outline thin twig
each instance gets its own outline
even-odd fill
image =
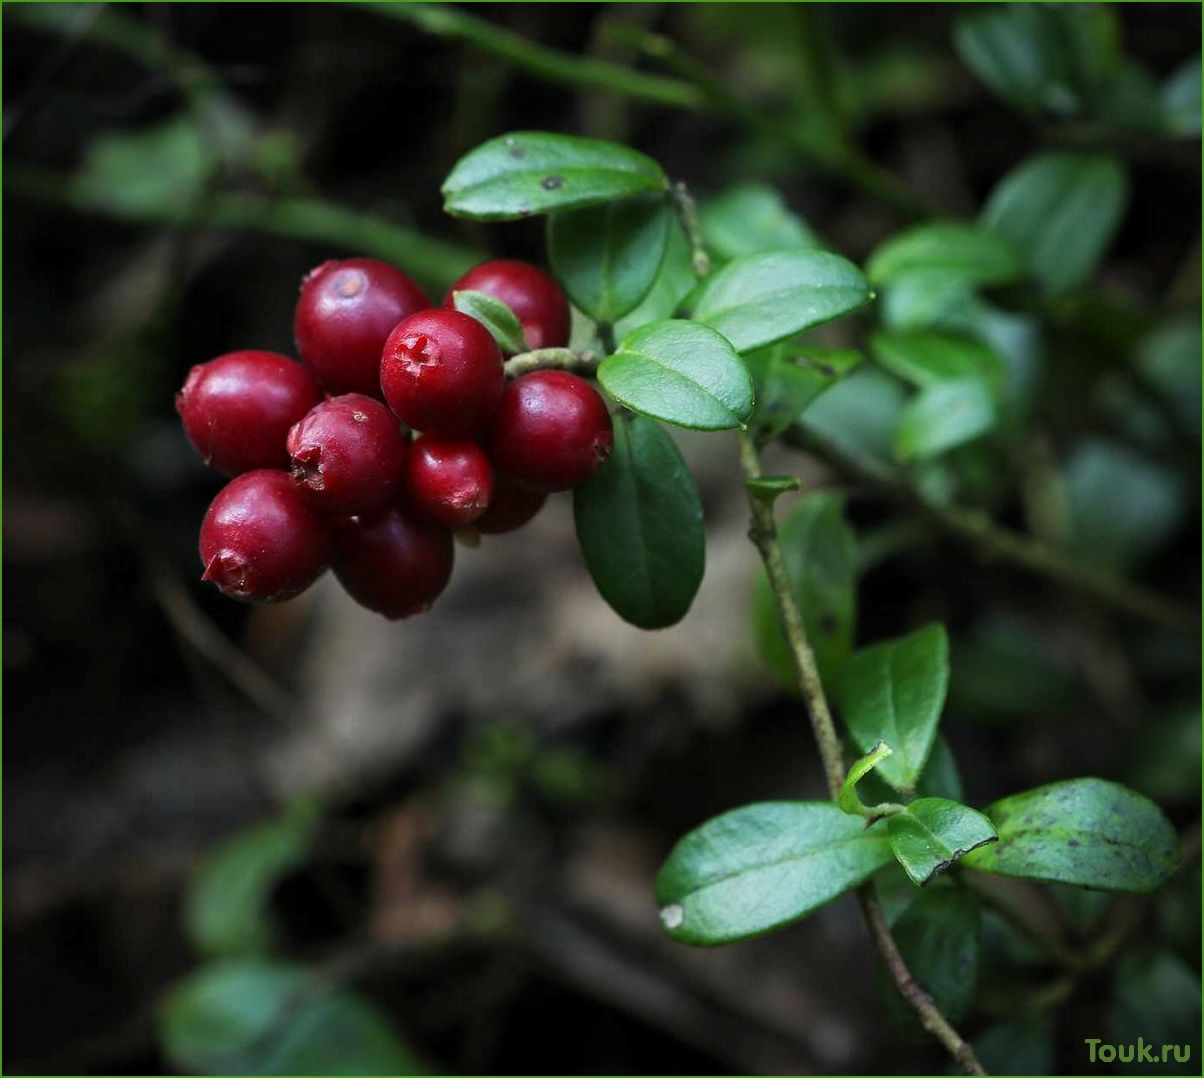
[[[941,531],[970,545],[986,561],[1004,562],[1067,587],[1127,614],[1162,625],[1189,636],[1200,635],[1200,611],[1134,584],[1114,574],[1074,558],[1041,541],[995,524],[985,512],[964,507],[934,504],[896,470],[876,460],[838,446],[830,440],[802,427],[792,427],[782,436],[785,443],[812,452],[842,474],[916,512]]]
[[[782,627],[819,748],[831,797],[837,799],[843,782],[843,762],[841,748],[799,606],[796,602],[778,541],[771,500],[753,490],[749,490],[750,537],[761,554]],[[871,884],[859,888],[859,897],[871,937],[904,1001],[914,1010],[922,1024],[971,1075],[986,1075],[970,1044],[955,1029],[910,972],[894,940]],[[746,480],[761,477],[760,461],[751,436],[743,431],[739,436],[741,458]]]
[[[695,274],[699,278],[707,276],[711,269],[711,262],[705,247],[695,201],[689,191],[685,182],[680,181],[673,185],[672,191],[674,204],[676,211],[689,245],[692,267]]]

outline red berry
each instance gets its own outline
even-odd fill
[[[453,570],[454,550],[451,532],[421,517],[407,506],[396,503],[372,514],[356,517],[339,518],[334,522],[335,544],[334,572],[349,594],[362,605],[394,620],[427,610],[446,586]]]
[[[517,317],[524,331],[528,346],[532,349],[567,345],[570,339],[571,319],[569,303],[562,290],[553,278],[531,264],[515,260],[493,260],[481,264],[470,270],[454,284],[445,297],[443,306],[452,308],[454,291],[471,290],[486,293],[507,304]]]
[[[445,437],[468,437],[483,431],[495,409],[503,389],[504,377],[501,352],[490,333],[477,320],[455,310],[431,309],[411,315],[396,326],[385,344],[380,365],[380,383],[390,407],[405,422],[419,431]]]
[[[514,484],[500,476],[495,483],[492,499],[486,511],[475,522],[474,526],[481,534],[499,534],[513,531],[530,521],[546,503],[547,495]]]
[[[321,393],[310,372],[294,360],[272,352],[251,350],[230,353],[192,368],[182,389],[176,394],[175,405],[189,439],[207,463],[230,476],[261,468],[282,468],[288,463],[285,442],[289,428],[321,399]]]
[[[328,261],[312,270],[303,280],[294,322],[295,337],[301,357],[328,390],[335,393],[354,391],[380,398],[379,364],[382,346],[391,331],[403,317],[431,306],[421,289],[406,274],[383,262],[365,257],[340,261]]]
[[[315,507],[331,513],[354,514],[382,507],[399,492],[404,474],[407,439],[393,414],[381,402],[360,394],[353,393],[334,397],[317,405],[289,431],[287,442],[294,483]]]
[[[489,505],[493,490],[492,468],[484,452],[476,443],[469,441],[441,441],[427,435],[417,439],[412,447],[406,462],[407,491],[411,504],[426,516],[450,529],[460,528],[477,520]]]
[[[291,598],[307,588],[327,568],[332,550],[328,521],[299,495],[286,472],[274,470],[256,470],[233,479],[214,497],[200,528],[199,549],[204,571],[202,579],[213,583],[229,597],[248,601],[269,602]]]
[[[612,422],[600,394],[584,379],[560,370],[540,370],[520,377],[507,385],[492,424],[489,442],[490,455],[496,467],[523,485],[545,492],[569,489],[596,473],[608,457],[613,441]]]

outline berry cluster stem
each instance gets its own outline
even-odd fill
[[[549,347],[518,354],[505,361],[504,368],[507,379],[513,379],[537,370],[552,369],[564,370],[582,375],[594,375],[602,357],[588,351],[575,351],[567,348]]]
[[[772,501],[749,489],[750,537],[761,556],[820,754],[832,800],[839,798],[844,778],[842,750],[798,603],[795,599],[778,540]],[[904,1001],[913,1009],[922,1024],[970,1075],[987,1075],[969,1043],[958,1033],[910,971],[892,935],[881,906],[870,883],[859,889],[859,897],[872,940]],[[740,457],[747,481],[762,476],[759,456],[752,437],[746,432],[739,433]]]

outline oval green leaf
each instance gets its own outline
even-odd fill
[[[737,185],[702,203],[699,216],[704,241],[709,251],[718,259],[724,261],[745,255],[763,252],[818,247],[819,242],[804,221],[788,209],[781,195],[773,188],[765,184],[749,182]]]
[[[982,211],[982,223],[1015,245],[1024,254],[1030,272],[1049,294],[1058,294],[1085,282],[1093,273],[1120,224],[1128,196],[1128,180],[1122,165],[1111,157],[1057,152],[1038,155],[1025,161],[1000,181]]]
[[[913,789],[931,752],[946,694],[949,675],[948,641],[943,625],[931,624],[898,638],[879,643],[854,653],[843,666],[837,690],[845,723],[860,749],[866,753],[884,740],[894,752],[878,764],[877,773],[896,789]]]
[[[908,332],[877,332],[871,338],[871,346],[875,359],[885,368],[911,384],[923,388],[942,382],[975,378],[997,392],[1002,384],[1004,376],[1004,362],[991,348],[969,337],[927,330]]]
[[[487,328],[504,354],[514,355],[527,351],[527,345],[521,324],[515,314],[504,302],[489,294],[471,290],[458,290],[453,293],[454,308],[476,319]]]
[[[710,277],[693,311],[693,317],[723,334],[741,352],[758,348],[843,316],[867,304],[873,297],[867,280],[858,268],[842,257],[825,251],[813,249],[759,253],[736,258]]]
[[[753,391],[750,373],[727,340],[708,327],[684,320],[668,320],[644,326],[625,337],[616,353],[603,361],[598,370],[598,380],[611,396],[634,411],[689,429],[717,430],[741,427],[753,412]]]
[[[663,261],[672,214],[666,200],[645,198],[623,200],[553,214],[549,219],[548,248],[552,270],[575,305],[596,321],[611,325],[638,306],[654,284]]]
[[[701,583],[705,562],[705,538],[701,503],[696,485],[671,437],[654,422],[638,417],[617,416],[615,422],[613,450],[604,468],[574,491],[574,513],[577,536],[590,573],[601,595],[623,619],[643,629],[657,629],[676,623],[685,615]]]
[[[938,222],[916,226],[888,239],[871,256],[867,265],[868,276],[877,285],[888,284],[917,271],[937,271],[973,284],[988,285],[1007,283],[1022,276],[1024,267],[1018,252],[1007,239],[981,226],[955,222]]]
[[[794,596],[803,615],[805,627],[823,679],[829,682],[846,658],[852,646],[856,608],[856,537],[843,515],[843,500],[834,493],[818,492],[805,497],[779,525],[779,541]],[[754,595],[753,614],[755,644],[761,656],[786,688],[798,693],[798,682],[779,620],[777,606],[763,572],[759,575]]]
[[[889,840],[896,858],[911,880],[918,885],[925,885],[970,851],[995,841],[998,836],[990,820],[980,812],[956,801],[938,797],[926,797],[910,802],[905,812],[891,816],[886,821]]]
[[[279,818],[246,830],[221,843],[201,861],[186,896],[185,923],[190,940],[203,955],[222,956],[266,952],[274,941],[275,931],[268,909],[272,889],[281,878],[304,862],[321,816],[317,803],[307,799],[294,803]]]
[[[374,1005],[353,992],[323,985],[317,973],[297,964],[240,959],[203,966],[170,991],[159,1014],[159,1035],[166,1054],[180,1073],[284,1075],[297,1074],[422,1074],[422,1070],[394,1033],[386,1017]]]
[[[884,831],[865,828],[863,819],[845,814],[831,802],[770,802],[746,806],[711,819],[679,841],[657,875],[656,895],[665,929],[672,938],[690,944],[711,946],[756,936],[795,921],[860,884],[892,860]]]
[[[1121,785],[1096,778],[1083,778],[1051,784],[1005,798],[984,810],[998,831],[999,843],[972,852],[962,860],[967,867],[1001,875],[1072,884],[1103,890],[1141,892],[1153,890],[1170,878],[1180,861],[1176,832],[1159,808],[1145,797]]]
[[[541,132],[515,132],[489,140],[460,159],[443,184],[444,208],[450,215],[482,220],[507,220],[580,207],[667,188],[668,182],[660,166],[648,156],[619,144],[587,138]]]
[[[784,343],[745,354],[743,358],[752,376],[756,401],[753,417],[749,425],[758,443],[764,444],[774,439],[795,422],[814,400],[856,367],[861,359],[860,353],[852,349],[830,350],[816,347],[791,348]]]
[[[908,402],[900,416],[895,436],[895,453],[903,461],[930,459],[981,436],[994,426],[998,417],[997,405],[989,387],[977,378],[933,383]]]

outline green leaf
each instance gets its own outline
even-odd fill
[[[918,387],[925,388],[943,382],[967,379],[976,380],[997,391],[1004,378],[1004,362],[990,347],[968,337],[928,330],[908,332],[876,332],[871,339],[871,347],[876,360],[892,373]]]
[[[616,353],[606,358],[599,367],[598,380],[613,398],[635,411],[688,429],[719,430],[743,426],[753,411],[753,388],[748,370],[726,339],[708,327],[684,320],[668,320],[647,325],[625,336]]]
[[[741,352],[758,348],[835,319],[862,307],[872,299],[870,287],[861,271],[850,262],[830,252],[815,250],[769,252],[738,257],[710,276],[693,311],[693,317],[723,334]]]
[[[1118,228],[1128,197],[1128,181],[1123,167],[1111,157],[1055,152],[1029,158],[1001,180],[990,196],[981,216],[984,224],[1012,242],[1024,255],[1030,272],[1050,295],[1062,293],[1085,282],[1093,273]]]
[[[646,630],[675,624],[685,615],[701,582],[706,561],[702,508],[697,488],[672,438],[656,424],[641,417],[616,416],[613,451],[603,469],[574,490],[574,515],[578,540],[591,575],[601,595],[623,619]]]
[[[675,940],[698,945],[718,945],[769,932],[804,916],[861,883],[892,859],[884,834],[865,828],[863,820],[847,815],[831,802],[770,802],[746,806],[715,817],[680,840],[657,875],[656,896],[665,930]]]
[[[937,382],[919,392],[903,410],[895,438],[895,452],[904,461],[929,459],[972,440],[989,431],[997,422],[997,407],[990,390],[983,382],[976,379]]]
[[[885,458],[892,454],[894,436],[906,402],[905,391],[897,379],[881,370],[871,366],[857,370],[826,392],[809,407],[801,419],[802,425],[849,451],[866,454],[872,457]]]
[[[1043,111],[1063,116],[1089,112],[1121,62],[1117,16],[1104,5],[1015,3],[976,10],[956,20],[954,41],[960,57],[998,95],[1030,113]]]
[[[904,636],[860,649],[843,665],[838,690],[843,718],[856,744],[864,751],[885,740],[895,752],[880,764],[877,772],[896,789],[913,790],[931,751],[945,697],[949,675],[948,644],[943,625],[931,623]]]
[[[678,314],[684,299],[698,284],[693,268],[688,244],[680,225],[674,219],[669,225],[666,249],[661,265],[648,293],[635,309],[617,321],[614,328],[617,339],[621,339],[631,332],[651,322],[662,321]]]
[[[516,315],[504,302],[489,294],[471,290],[458,290],[453,293],[453,302],[455,309],[476,319],[487,328],[504,354],[515,355],[528,350],[522,327]]]
[[[1151,1047],[1156,1062],[1136,1060],[1134,1065],[1125,1067],[1125,1072],[1159,1074],[1194,1074],[1200,1070],[1201,1022],[1201,979],[1181,957],[1168,951],[1144,948],[1126,955],[1117,963],[1108,1017],[1108,1040],[1122,1045],[1135,1044],[1139,1038]],[[1189,1057],[1181,1063],[1169,1051],[1166,1064],[1161,1059],[1163,1045],[1180,1045],[1180,1055]]]
[[[138,212],[186,205],[200,199],[219,162],[193,119],[181,115],[147,130],[115,132],[98,137],[89,144],[83,167],[72,179],[72,194],[87,203],[120,212]]]
[[[967,867],[996,874],[1110,890],[1145,892],[1157,888],[1173,874],[1180,860],[1175,831],[1155,803],[1119,784],[1095,778],[1084,778],[1047,785],[1002,799],[985,810],[999,833],[999,843],[969,853],[962,861]]]
[[[1178,477],[1171,470],[1118,442],[1095,438],[1082,444],[1066,463],[1063,480],[1065,506],[1071,541],[1077,553],[1094,564],[1114,569],[1127,569],[1153,554],[1169,539],[1183,518],[1185,493]]]
[[[970,851],[997,840],[995,828],[987,817],[966,805],[940,797],[924,797],[911,802],[905,812],[890,816],[886,821],[890,843],[895,856],[911,880],[918,885],[925,885]]]
[[[937,222],[913,227],[886,240],[869,259],[867,271],[871,281],[878,285],[889,284],[917,271],[936,272],[976,285],[991,285],[1007,283],[1021,277],[1025,268],[1019,254],[1008,240],[980,226],[955,222]]]
[[[737,185],[702,203],[699,215],[704,241],[710,252],[723,262],[741,256],[764,252],[817,247],[819,242],[804,221],[789,210],[778,192],[766,184],[750,182]]]
[[[851,650],[856,610],[856,539],[843,514],[843,499],[829,492],[816,492],[803,499],[779,526],[779,543],[796,600],[824,682],[832,678]],[[754,634],[758,652],[786,687],[797,693],[798,684],[771,591],[763,573],[758,578],[754,596]]]
[[[461,158],[443,183],[444,208],[450,215],[482,220],[512,220],[549,212],[567,210],[648,192],[667,190],[668,182],[660,166],[648,156],[621,145],[600,140],[541,132],[514,132],[487,141]]]
[[[893,924],[892,933],[908,968],[948,1019],[955,1023],[963,1017],[973,997],[978,973],[981,925],[977,898],[965,889],[951,886],[935,886],[918,893]],[[903,1002],[891,980],[880,969],[879,984],[886,1001],[888,1018],[897,1028],[917,1038],[924,1035],[913,1011]]]
[[[663,262],[672,214],[665,198],[624,200],[552,214],[548,228],[548,249],[552,270],[573,302],[595,321],[611,325],[638,306],[650,290]]]
[[[321,816],[318,804],[305,800],[294,803],[276,820],[251,828],[220,844],[201,861],[186,896],[185,919],[189,938],[202,955],[229,956],[267,951],[276,935],[267,910],[272,891],[279,880],[304,862]]]
[[[159,1036],[167,1056],[181,1073],[268,1075],[313,1074],[367,1075],[423,1073],[413,1056],[406,1050],[379,1009],[353,992],[323,985],[315,972],[294,964],[239,959],[205,965],[169,991],[158,1017]]]
[[[1163,126],[1172,135],[1188,138],[1201,136],[1201,55],[1197,53],[1172,73],[1162,85],[1160,93],[1160,101]]]
[[[879,742],[874,748],[854,762],[849,769],[837,799],[838,806],[848,814],[864,816],[871,814],[857,794],[857,784],[871,772],[880,761],[892,755],[892,749],[884,742]]]
[[[1010,1019],[993,1026],[974,1040],[973,1047],[984,1067],[990,1074],[1043,1076],[1051,1074],[1055,1063],[1055,1047],[1052,1024],[1048,1015],[1036,1014]],[[964,1074],[960,1067],[953,1073]]]
[[[861,359],[860,353],[853,349],[831,350],[813,346],[792,348],[784,343],[748,353],[743,357],[753,379],[756,404],[750,426],[757,441],[763,444],[775,438],[796,421],[815,399],[857,366]]]
[[[1202,345],[1200,320],[1194,315],[1183,315],[1168,319],[1157,325],[1139,341],[1135,363],[1138,375],[1154,388],[1178,414],[1181,425],[1198,440],[1201,427],[1201,362]]]
[[[926,764],[916,786],[916,793],[922,797],[937,797],[960,801],[964,799],[963,786],[956,762],[946,738],[942,735],[938,734]]]
[[[879,306],[882,324],[889,329],[903,332],[930,328],[964,330],[978,302],[974,284],[955,271],[926,268],[903,272],[884,288]]]

